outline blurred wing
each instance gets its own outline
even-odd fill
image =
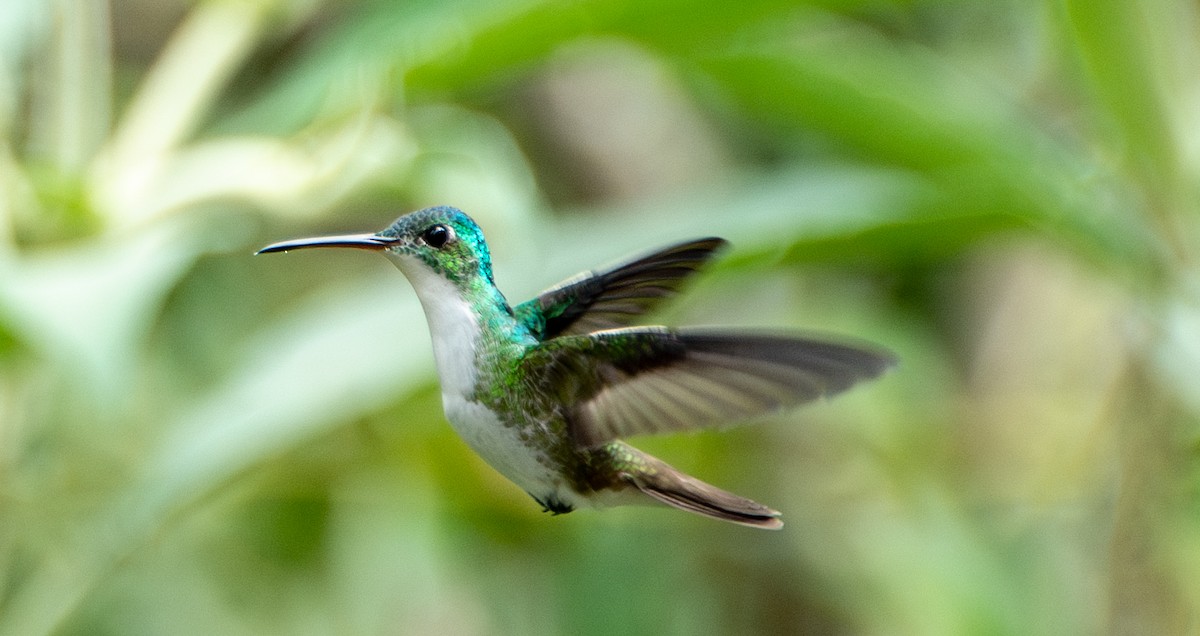
[[[576,443],[586,447],[634,435],[703,428],[734,422],[843,391],[858,382],[878,376],[896,362],[889,353],[869,347],[806,337],[698,331],[672,331],[650,328],[630,328],[556,339],[546,345],[544,355],[549,355],[548,378],[570,403],[578,404],[568,415]]]
[[[651,310],[662,301],[677,293],[685,279],[700,269],[727,242],[719,238],[706,238],[678,244],[603,272],[585,272],[543,292],[537,297],[514,308],[515,317],[542,341],[562,335],[579,334],[629,325],[637,317]]]

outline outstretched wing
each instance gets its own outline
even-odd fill
[[[568,414],[575,443],[587,447],[632,435],[702,428],[741,420],[843,391],[860,381],[876,377],[896,362],[892,355],[878,348],[811,337],[698,330],[671,331],[660,328],[628,328],[554,339],[535,348],[525,359],[529,369],[540,369],[542,382],[566,403],[576,405]]]
[[[514,307],[515,317],[539,339],[544,341],[561,335],[580,334],[629,325],[634,318],[647,312],[664,300],[677,293],[685,279],[705,265],[727,242],[719,238],[706,238],[677,244],[603,272],[584,272],[543,292],[538,297]]]

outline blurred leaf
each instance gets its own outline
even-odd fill
[[[67,615],[111,569],[162,530],[172,519],[239,473],[333,426],[378,409],[429,377],[429,357],[403,356],[378,348],[396,333],[421,333],[423,320],[413,297],[398,293],[395,276],[320,296],[284,323],[267,329],[247,350],[244,366],[230,375],[228,383],[186,409],[171,423],[159,449],[146,458],[143,474],[101,512],[100,518],[85,523],[69,557],[76,563],[67,574],[51,563],[35,574],[0,621],[0,633],[30,633],[46,631]],[[92,528],[106,529],[97,535]]]
[[[1057,233],[1086,252],[1099,254],[1098,261],[1109,266],[1132,267],[1139,277],[1154,277],[1159,252],[1164,249],[1160,238],[1151,234],[1132,210],[1115,205],[1107,183],[1085,183],[1079,173],[1083,166],[1051,140],[1025,136],[1024,130],[1036,130],[1036,122],[1021,122],[995,105],[1004,101],[999,95],[984,104],[980,92],[966,90],[971,81],[938,68],[922,56],[886,55],[870,46],[861,51],[824,45],[796,56],[782,57],[767,53],[708,60],[705,65],[747,110],[775,122],[806,122],[882,162],[918,171],[944,192],[944,198],[927,202],[923,213],[933,212],[933,219],[977,214],[987,217],[1013,217]],[[963,94],[971,95],[966,102],[977,107],[959,106]],[[1083,192],[1086,184],[1099,192]]]
[[[1177,178],[1177,150],[1162,97],[1159,81],[1162,75],[1150,52],[1151,27],[1146,18],[1147,8],[1135,3],[1108,0],[1088,1],[1070,0],[1064,4],[1084,64],[1094,87],[1100,97],[1099,105],[1118,127],[1118,143],[1125,146],[1126,159],[1139,174],[1140,179],[1159,188],[1172,189]]]
[[[122,396],[121,387],[128,383],[140,351],[142,339],[167,291],[174,284],[205,245],[192,239],[199,226],[191,220],[176,218],[131,235],[110,235],[104,240],[64,246],[5,264],[0,280],[0,317],[32,348],[73,374],[80,391],[103,406],[112,407]]]

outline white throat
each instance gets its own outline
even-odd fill
[[[466,397],[474,392],[477,375],[475,352],[480,329],[476,313],[454,285],[418,259],[386,251],[387,256],[409,279],[422,305],[427,321],[432,341],[435,360],[444,396]]]

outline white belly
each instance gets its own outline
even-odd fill
[[[447,419],[466,443],[490,465],[525,491],[536,497],[540,497],[560,491],[561,479],[541,462],[539,453],[532,449],[520,439],[516,428],[505,425],[489,410],[480,404],[455,395],[443,394],[443,405]]]

